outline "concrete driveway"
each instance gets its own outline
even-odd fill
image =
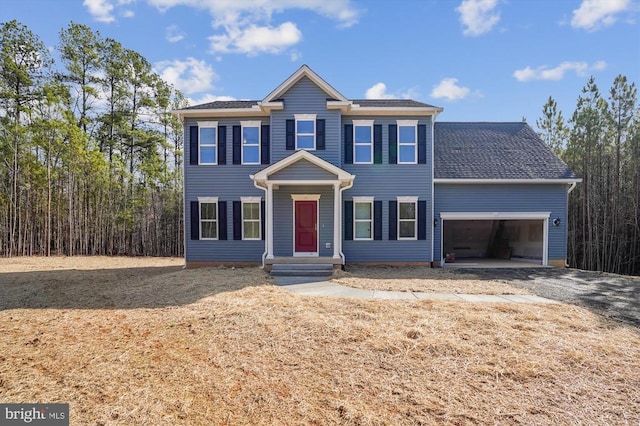
[[[489,278],[503,281],[528,290],[539,296],[586,307],[602,315],[640,327],[640,277],[635,277],[571,269],[549,268],[524,268],[520,269],[465,269],[464,273],[474,273],[483,278]]]

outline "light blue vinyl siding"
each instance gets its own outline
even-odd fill
[[[283,95],[284,109],[279,111],[273,111],[271,117],[271,161],[274,163],[292,154],[294,150],[286,150],[286,119],[294,119],[294,114],[317,114],[316,119],[325,119],[325,139],[326,149],[310,151],[315,155],[335,165],[340,166],[340,110],[327,110],[326,106],[328,95],[305,76]]]
[[[441,238],[442,222],[439,217],[439,212],[551,212],[549,220],[548,237],[548,259],[566,259],[567,196],[567,185],[557,184],[435,184],[435,214],[434,218],[438,218],[438,225],[434,231],[434,259],[441,259]],[[552,226],[553,218],[561,218],[560,226]]]
[[[319,256],[333,256],[333,188],[330,186],[313,186],[281,186],[273,192],[274,198],[274,256],[293,256],[294,246],[293,231],[294,225],[293,221],[294,207],[294,201],[291,197],[292,194],[320,194],[318,222],[318,226]],[[324,245],[331,242],[331,248],[327,249]]]
[[[337,176],[305,160],[300,160],[284,169],[270,175],[269,180],[333,180],[337,179]]]
[[[408,119],[405,115],[395,117],[374,117],[374,124],[382,124],[382,164],[342,164],[343,169],[356,176],[353,187],[343,192],[343,200],[350,201],[355,196],[373,196],[375,201],[382,201],[382,240],[368,241],[343,241],[343,251],[346,262],[428,262],[432,261],[431,250],[431,240],[433,236],[431,201],[432,134],[431,117],[420,117],[419,124],[425,124],[427,131],[427,164],[389,164],[388,150],[389,150],[388,124],[396,124],[396,120]],[[427,239],[411,241],[403,240],[389,240],[389,212],[388,201],[395,201],[397,196],[415,196],[427,202]],[[344,124],[351,124],[353,120],[371,119],[372,117],[363,116],[359,117],[342,117],[341,139],[344,144]],[[341,235],[344,236],[344,222]],[[345,155],[342,150],[341,159]]]

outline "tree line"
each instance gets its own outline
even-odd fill
[[[640,111],[635,83],[629,82],[625,76],[620,75],[615,78],[608,94],[602,95],[593,76],[588,80],[577,99],[576,107],[569,119],[565,119],[555,100],[551,96],[543,107],[543,114],[537,122],[541,137],[583,180],[569,196],[569,207],[568,260],[571,267],[640,276]]]
[[[179,256],[183,255],[182,146],[182,125],[170,110],[188,106],[184,96],[158,76],[143,56],[110,38],[105,38],[85,25],[71,23],[59,32],[59,40],[54,52],[50,52],[39,38],[24,25],[14,20],[0,25],[0,252],[4,256],[27,255],[142,255]],[[51,56],[56,52],[57,62]]]

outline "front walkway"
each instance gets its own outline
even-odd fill
[[[407,300],[434,300],[502,303],[506,302],[513,303],[559,303],[553,300],[533,295],[497,295],[475,294],[451,294],[371,290],[366,290],[343,286],[329,281],[315,281],[311,278],[289,277],[275,277],[276,284],[295,294],[309,296],[327,296],[362,299]]]

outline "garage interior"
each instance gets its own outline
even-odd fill
[[[475,259],[495,259],[541,264],[543,263],[543,220],[443,220],[443,251],[447,263],[463,262]]]

